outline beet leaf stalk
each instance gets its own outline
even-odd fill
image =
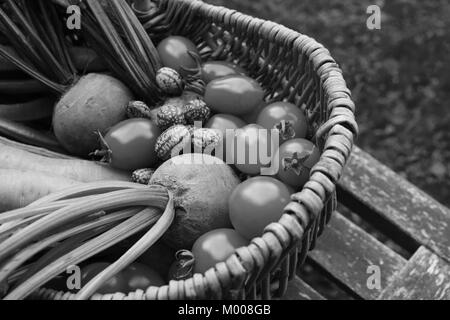
[[[70,265],[78,264],[115,245],[121,241],[143,231],[148,230],[144,236],[139,240],[120,258],[85,287],[80,293],[79,299],[89,298],[104,281],[133,262],[159,239],[172,223],[175,213],[173,195],[161,186],[144,186],[137,184],[117,182],[111,182],[109,187],[105,181],[91,184],[76,186],[42,199],[25,208],[0,214],[4,221],[11,221],[3,231],[5,238],[0,241],[0,262],[0,286],[5,285],[9,288],[4,299],[21,299],[25,298],[50,280],[62,273]],[[28,259],[40,252],[47,252],[27,267]],[[29,213],[36,209],[39,214],[30,218]],[[27,269],[19,276],[15,275],[22,268]],[[11,233],[7,229],[15,229],[18,224],[22,226]]]
[[[154,105],[161,100],[161,93],[155,81],[156,73],[162,66],[156,47],[139,21],[129,4],[124,0],[113,0],[102,2],[95,0],[88,0],[80,4],[82,9],[82,31],[85,37],[98,54],[104,58],[117,77],[125,83],[143,100],[149,104]]]
[[[14,53],[0,45],[0,55],[20,69],[59,93],[63,93],[76,79],[74,66],[69,55],[61,21],[54,6],[46,0],[5,0],[4,7],[0,7],[0,32],[10,42],[12,47],[18,55],[17,57]]]

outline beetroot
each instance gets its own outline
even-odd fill
[[[98,131],[103,134],[111,127],[126,118],[126,107],[129,101],[133,99],[132,93],[123,83],[116,79],[107,75],[91,73],[83,77],[70,89],[66,93],[61,99],[55,108],[53,119],[53,124],[55,135],[64,148],[70,152],[79,156],[85,157],[98,147],[98,136],[94,133]]]
[[[214,229],[227,228],[231,226],[229,216],[228,199],[232,192],[238,185],[240,181],[231,168],[219,159],[208,155],[198,154],[186,154],[171,159],[164,163],[153,175],[150,183],[164,186],[173,193],[176,212],[175,220],[164,237],[166,243],[176,249],[190,249],[196,240],[202,235]]]

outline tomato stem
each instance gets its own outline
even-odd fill
[[[192,252],[185,250],[179,250],[175,255],[176,262],[175,265],[175,270],[172,270],[171,275],[172,273],[172,280],[184,280],[189,278],[193,276],[194,267],[195,263],[195,258]]]
[[[95,151],[89,154],[90,157],[96,157],[101,158],[99,162],[111,163],[112,159],[112,152],[107,142],[100,131],[98,131],[94,132],[98,135],[99,141],[101,148],[101,149]]]
[[[280,136],[281,136],[283,140],[289,140],[295,138],[296,134],[294,129],[293,127],[293,123],[290,121],[282,120],[282,121],[277,124],[276,124],[274,128],[278,130],[280,132]]]
[[[298,152],[294,152],[296,153],[293,153],[292,157],[286,157],[282,159],[283,161],[283,165],[284,171],[292,170],[293,171],[299,176],[304,172],[304,170],[310,169],[312,169],[305,165],[305,161],[308,160],[312,153],[309,153],[305,156],[301,157]]]
[[[202,79],[202,60],[199,54],[192,51],[188,51],[188,53],[194,60],[197,66],[193,68],[181,67],[182,70],[186,72],[187,76],[185,78],[185,89],[203,96],[205,92],[206,88],[206,84]]]

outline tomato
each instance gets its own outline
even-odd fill
[[[163,65],[173,69],[180,73],[182,76],[186,76],[187,72],[182,69],[185,68],[191,69],[197,67],[197,62],[189,53],[190,51],[197,55],[199,55],[198,49],[192,41],[184,37],[178,36],[170,36],[161,41],[157,47],[157,49]]]
[[[201,236],[193,245],[192,252],[195,258],[195,262],[194,273],[204,273],[215,265],[220,262],[224,262],[239,248],[248,245],[248,241],[233,229],[218,229],[209,232]]]
[[[166,284],[162,277],[155,271],[145,265],[138,263],[133,263],[121,272],[123,276],[127,285],[129,292],[133,292],[139,289],[146,290],[149,286],[154,286],[158,287]]]
[[[245,126],[246,126],[246,122],[243,120],[235,116],[227,114],[218,114],[211,117],[206,126],[208,128],[220,130],[225,136],[226,130],[233,130],[241,128]]]
[[[233,163],[240,172],[250,175],[254,175],[261,174],[261,169],[270,165],[272,158],[272,151],[274,149],[269,132],[260,126],[255,124],[251,124],[235,131],[234,143],[231,156]]]
[[[166,105],[173,105],[177,107],[181,107],[181,108],[190,103],[193,101],[198,99],[203,100],[203,97],[196,93],[190,91],[184,90],[186,91],[183,91],[182,95],[178,97],[172,97],[165,100],[163,104]]]
[[[216,79],[221,78],[232,75],[244,75],[245,71],[238,66],[232,63],[224,61],[211,61],[205,62],[202,66],[202,77],[203,81],[207,84],[212,81]]]
[[[289,192],[291,195],[296,193],[298,192],[297,189],[291,186],[286,184],[287,189],[288,187]]]
[[[280,146],[279,150],[275,153],[273,161],[279,161],[279,167],[278,178],[285,183],[295,188],[301,188],[308,181],[310,174],[310,169],[319,161],[320,155],[319,149],[310,141],[303,139],[294,139],[286,142]]]
[[[129,292],[125,279],[121,273],[118,273],[103,284],[97,291],[97,293],[104,294],[116,293],[118,292],[125,293]],[[94,263],[89,265],[88,265],[82,269],[81,274],[81,282],[82,288],[91,280],[105,269],[110,266],[110,263]]]
[[[255,108],[249,113],[241,116],[241,118],[247,122],[248,123],[256,123],[259,115],[262,110],[263,109],[268,105],[267,102],[263,101],[262,103]]]
[[[161,286],[165,285],[165,282],[160,275],[150,268],[140,263],[133,263],[104,283],[97,291],[97,293],[105,294],[121,292],[126,293],[133,292],[139,289],[145,290],[151,286]],[[110,263],[94,263],[82,268],[81,281],[82,286],[84,286],[91,280],[105,269],[110,266]]]
[[[256,123],[267,129],[279,129],[281,141],[286,141],[295,138],[305,138],[307,133],[307,121],[303,111],[291,103],[283,102],[275,102],[265,107],[259,114]]]
[[[167,276],[167,272],[172,264],[176,251],[165,244],[161,241],[159,241],[139,257],[138,262],[147,266],[155,271],[164,278]]]
[[[234,191],[230,197],[229,202],[230,218],[233,226],[241,235],[250,240],[254,238],[262,235],[266,226],[273,222],[276,222],[282,217],[284,207],[289,203],[291,194],[287,186],[278,180],[271,177],[261,176],[248,179],[239,185]]]
[[[205,93],[205,101],[210,108],[217,113],[226,113],[239,116],[250,113],[255,108],[262,103],[264,96],[264,92],[262,88],[255,80],[245,76],[237,75],[220,78],[212,81],[207,85]]]
[[[227,154],[232,155],[233,153],[232,145],[227,143],[227,135],[234,137],[234,130],[244,127],[246,124],[243,120],[235,116],[227,114],[219,114],[212,116],[205,127],[213,129],[220,131],[222,135],[222,150],[224,153],[219,155],[217,154],[215,155],[225,161],[227,156]],[[234,160],[231,159],[230,162]]]
[[[116,168],[130,171],[143,168],[151,168],[157,163],[157,157],[155,151],[156,142],[161,133],[157,125],[148,119],[135,118],[121,122],[109,130],[103,139],[111,152],[109,156],[111,165]]]

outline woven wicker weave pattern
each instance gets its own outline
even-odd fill
[[[173,281],[161,288],[151,287],[145,292],[141,290],[130,294],[96,295],[91,298],[104,300],[121,299],[268,299],[272,297],[281,297],[285,292],[289,278],[294,276],[298,266],[303,263],[309,250],[313,248],[317,238],[322,232],[336,206],[335,187],[353,147],[353,140],[358,130],[354,116],[355,106],[339,68],[326,48],[311,38],[272,22],[254,18],[226,8],[209,5],[200,1],[184,0],[157,0],[159,9],[151,14],[137,13],[149,34],[156,38],[162,38],[169,34],[183,35],[196,42],[200,49],[208,49],[202,58],[234,61],[244,68],[263,85],[267,92],[267,101],[286,99],[304,110],[308,117],[311,130],[309,136],[319,147],[322,153],[320,161],[311,171],[310,179],[301,192],[295,194],[279,222],[268,225],[262,237],[254,239],[248,247],[240,249],[225,262],[221,263],[203,275],[197,274],[187,281]],[[43,289],[36,293],[35,297],[49,299],[72,299],[75,295]]]

